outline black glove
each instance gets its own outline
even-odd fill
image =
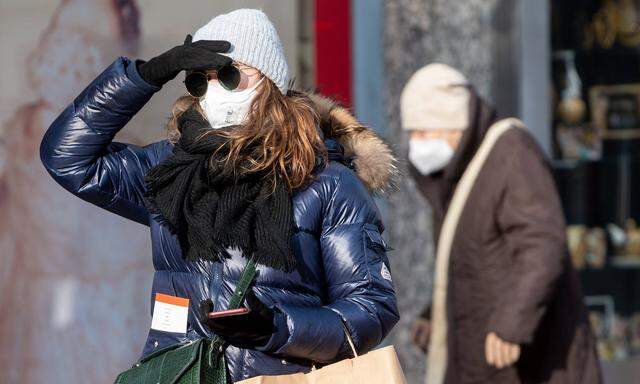
[[[251,349],[266,345],[275,330],[273,325],[274,311],[268,307],[256,297],[253,291],[249,290],[246,295],[246,306],[251,312],[242,315],[230,316],[211,319],[205,315],[212,310],[212,303],[210,299],[204,301],[200,303],[201,319],[202,323],[206,324],[210,329],[214,333],[230,344],[240,348]]]
[[[187,35],[183,45],[177,46],[146,62],[142,61],[137,61],[137,68],[139,73],[143,80],[152,85],[161,86],[176,77],[179,72],[183,70],[197,70],[216,69],[220,67],[231,63],[232,59],[220,54],[228,51],[231,46],[228,41],[212,40],[202,40],[192,43],[192,35]]]

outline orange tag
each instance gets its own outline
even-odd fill
[[[160,293],[156,293],[153,315],[151,326],[152,329],[168,332],[177,333],[186,333],[187,327],[188,311],[189,299],[169,295]]]

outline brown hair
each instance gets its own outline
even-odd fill
[[[224,131],[224,135],[229,138],[229,153],[225,161],[225,166],[228,171],[245,173],[262,172],[275,183],[278,178],[282,179],[291,190],[302,187],[310,181],[319,154],[326,160],[327,154],[325,145],[318,127],[319,119],[312,101],[305,94],[290,91],[285,97],[270,79],[266,78],[259,87],[258,92],[251,106],[246,122],[233,131]],[[167,125],[168,139],[175,144],[180,138],[180,129],[177,123],[179,116],[192,105],[204,116],[197,99],[188,94],[177,99],[172,108],[172,114]]]

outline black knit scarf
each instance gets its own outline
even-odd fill
[[[181,131],[181,137],[174,147],[173,154],[149,171],[145,177],[146,191],[145,195],[150,212],[161,215],[160,220],[178,238],[184,258],[188,260],[208,259],[219,260],[228,256],[227,248],[240,249],[246,258],[253,257],[258,263],[289,272],[296,266],[292,248],[293,221],[290,190],[284,183],[276,183],[275,190],[272,182],[259,173],[225,172],[223,160],[228,153],[228,139],[212,128],[199,112],[192,108],[182,114],[178,121]]]

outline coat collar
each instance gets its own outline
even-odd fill
[[[469,118],[469,126],[465,131],[451,161],[443,171],[443,176],[449,183],[456,184],[462,175],[481,144],[488,130],[496,120],[496,114],[493,108],[472,89],[468,110]]]

